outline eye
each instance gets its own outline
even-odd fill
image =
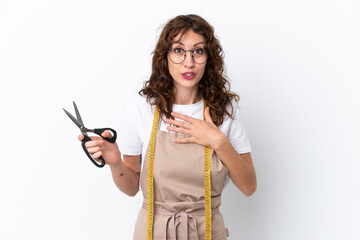
[[[179,48],[175,48],[174,50],[173,48],[173,52],[177,54],[182,54],[183,53],[183,49]]]
[[[200,48],[195,50],[194,49],[194,54],[202,55],[204,53],[204,49]]]

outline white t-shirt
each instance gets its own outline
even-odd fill
[[[131,101],[130,101],[123,106],[122,119],[122,124],[121,129],[118,134],[119,144],[119,148],[122,154],[127,155],[142,155],[142,161],[143,163],[150,138],[152,128],[154,112],[156,108],[146,101],[146,97],[138,95]],[[239,108],[237,103],[233,100],[232,105],[234,106],[233,115],[233,120],[226,115],[222,124],[218,128],[227,137],[234,148],[239,154],[251,152],[251,147],[244,127],[241,121]],[[198,119],[203,119],[203,102],[202,100],[196,103],[188,105],[183,105],[173,104],[173,112],[177,112]],[[163,121],[161,121],[159,130],[169,132],[166,128],[168,124]],[[175,119],[181,121],[181,119]]]

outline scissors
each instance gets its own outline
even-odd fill
[[[66,110],[63,107],[63,109],[70,119],[79,127],[81,132],[84,136],[84,138],[82,141],[82,147],[88,157],[97,167],[101,168],[105,165],[105,161],[101,155],[99,158],[101,160],[101,164],[98,164],[95,160],[89,153],[85,146],[86,141],[87,142],[92,140],[91,139],[88,135],[87,132],[92,132],[98,135],[108,142],[113,143],[116,141],[117,135],[116,131],[114,129],[108,128],[89,129],[84,126],[81,116],[75,102],[73,100],[73,103],[76,115],[76,118]],[[101,135],[105,130],[109,130],[112,134],[113,135],[111,138],[103,137]]]

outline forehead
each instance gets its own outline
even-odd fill
[[[192,30],[191,29],[185,32],[181,32],[175,36],[172,42],[175,43],[180,43],[184,45],[194,45],[200,43],[200,42],[205,43],[204,37],[200,34],[196,33]]]

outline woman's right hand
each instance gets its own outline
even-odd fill
[[[85,143],[85,148],[86,146],[87,150],[97,162],[101,163],[102,162],[98,159],[101,155],[105,161],[106,164],[113,165],[120,163],[121,159],[121,154],[120,152],[117,144],[108,142],[100,137],[96,136],[92,136],[90,137],[92,141],[89,141]],[[111,138],[112,136],[110,132],[111,131],[105,130],[101,135],[102,137],[106,137]],[[78,140],[81,141],[83,140],[84,136],[83,134],[82,134],[78,136]]]

